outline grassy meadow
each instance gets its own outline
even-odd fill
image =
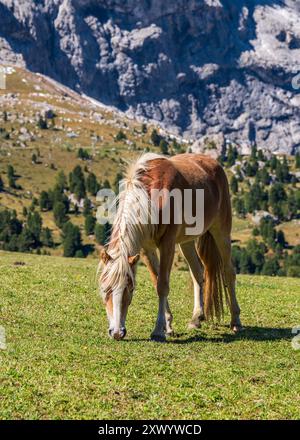
[[[192,311],[192,295],[188,271],[179,270],[173,272],[170,302],[174,316],[175,337],[160,345],[148,340],[155,322],[157,307],[156,297],[145,268],[141,266],[138,272],[138,286],[128,315],[126,340],[119,342],[108,339],[106,315],[96,291],[96,260],[69,259],[0,252],[0,325],[6,329],[7,350],[0,350],[0,419],[128,419],[276,419],[298,419],[300,415],[300,351],[293,350],[291,343],[291,329],[300,324],[300,288],[298,279],[248,276],[238,276],[237,289],[245,331],[236,337],[228,327],[228,315],[222,324],[213,326],[204,322],[201,330],[189,332],[186,327]]]

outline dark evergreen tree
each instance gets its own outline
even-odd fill
[[[169,146],[166,140],[165,139],[161,139],[161,142],[160,140],[159,146],[161,153],[165,155],[168,154],[169,148]]]
[[[90,155],[89,155],[88,151],[82,148],[79,148],[77,153],[77,157],[81,159],[82,160],[88,160],[90,159]]]
[[[285,191],[284,187],[285,186],[281,183],[278,183],[278,182],[271,186],[269,193],[269,204],[272,209],[275,210],[277,205],[281,203],[283,201],[287,200],[287,195]]]
[[[280,247],[282,249],[284,249],[286,245],[286,242],[284,232],[282,230],[278,230],[276,239],[277,243]]]
[[[84,199],[83,214],[85,217],[89,215],[91,215],[92,208],[92,204],[89,198],[87,197]]]
[[[16,180],[15,173],[14,169],[12,165],[8,165],[7,169],[8,183],[10,188],[15,189],[16,187]]]
[[[294,247],[292,252],[291,254],[286,256],[285,265],[287,276],[296,277],[300,277],[300,245]]]
[[[288,195],[287,202],[288,216],[288,220],[292,219],[297,217],[298,213],[297,203],[296,196],[296,192],[290,191]]]
[[[127,138],[126,134],[121,130],[120,130],[115,137],[115,139],[118,143],[119,142],[126,140]]]
[[[36,247],[36,242],[35,238],[30,230],[26,227],[22,230],[22,232],[18,238],[19,238],[18,243],[18,250],[21,252],[27,252],[32,249]]]
[[[86,235],[90,235],[94,234],[95,227],[96,223],[96,220],[94,216],[90,214],[86,216],[85,221],[85,231]]]
[[[48,129],[48,126],[46,118],[45,120],[41,115],[38,120],[38,123],[37,124],[39,128],[43,130]]]
[[[7,244],[6,242],[4,247],[6,251],[15,252],[19,250],[19,244],[20,236],[16,235],[12,235],[9,240]],[[25,249],[28,250],[30,249]]]
[[[276,179],[279,182],[284,183],[284,174],[282,165],[280,161],[278,159],[275,171]]]
[[[262,269],[262,275],[274,276],[278,275],[278,274],[280,267],[277,257],[274,257],[266,259],[265,263]]]
[[[63,232],[62,236],[63,240],[63,246],[64,252],[63,252],[65,257],[74,257],[77,251],[81,250],[82,246],[81,234],[80,231],[79,227],[74,225],[70,222],[66,222],[63,228]]]
[[[104,225],[97,223],[96,223],[94,231],[95,235],[96,242],[101,245],[105,245],[105,230]]]
[[[86,183],[87,190],[91,195],[96,196],[96,195],[100,188],[100,186],[94,173],[89,173],[87,178]]]
[[[276,216],[278,220],[282,221],[283,220],[284,220],[285,215],[285,211],[283,203],[279,202],[273,207],[273,212],[274,216]]]
[[[230,187],[233,194],[236,194],[238,191],[238,181],[236,177],[234,176],[232,176],[230,182]]]
[[[234,245],[233,247],[232,245],[232,262],[236,270],[236,273],[240,273],[240,266],[241,252],[241,248],[238,246]]]
[[[258,170],[258,165],[257,161],[247,161],[244,166],[244,171],[246,176],[249,177],[254,177],[256,174]]]
[[[85,257],[84,253],[82,249],[80,249],[76,251],[75,254],[75,258],[83,258]]]
[[[266,246],[260,243],[259,243],[254,239],[248,241],[246,247],[246,251],[251,260],[252,265],[251,266],[251,270],[255,272],[254,273],[258,274],[260,273],[265,262],[265,258],[264,255],[266,251]],[[254,272],[249,272],[252,273]]]
[[[228,149],[227,156],[227,165],[230,167],[234,165],[238,156],[238,153],[236,147],[233,147],[232,144],[230,144]]]
[[[176,154],[179,154],[184,152],[184,150],[182,146],[182,145],[179,144],[175,138],[172,143],[172,147]]]
[[[263,150],[259,149],[257,152],[257,157],[258,161],[260,161],[264,162],[266,159],[263,153]]]
[[[55,222],[56,224],[59,228],[63,228],[64,225],[68,220],[67,212],[66,207],[64,203],[59,201],[54,203],[53,212]]]
[[[8,243],[13,235],[18,235],[22,232],[22,228],[23,228],[22,224],[18,219],[15,211],[10,211],[7,209],[2,210],[4,211],[0,211],[0,242]]]
[[[277,166],[278,161],[276,156],[274,155],[272,155],[270,161],[270,167],[272,171],[275,171]]]
[[[75,194],[77,200],[84,198],[86,194],[85,181],[84,175],[81,166],[80,167],[79,165],[74,168],[73,172],[69,174],[70,191]]]
[[[283,182],[285,183],[289,183],[291,179],[291,176],[289,170],[289,165],[286,156],[284,156],[282,164],[282,174]]]
[[[254,144],[251,149],[251,153],[250,158],[255,161],[257,158],[257,148],[256,144]]]
[[[269,232],[270,229],[273,230],[275,225],[274,220],[270,217],[263,217],[260,222],[260,234],[265,241],[267,239]]]
[[[48,211],[52,209],[52,202],[50,197],[49,196],[48,192],[44,191],[42,191],[40,195],[39,203],[41,211]]]
[[[63,192],[61,192],[61,188],[57,185],[56,185],[53,190],[48,191],[49,198],[53,207],[58,202],[64,203],[66,212],[69,212],[70,203],[68,198],[66,194]]]
[[[55,245],[54,244],[53,238],[51,230],[47,227],[43,229],[42,228],[41,237],[41,241],[42,245],[47,247],[51,248]]]
[[[252,262],[250,255],[247,253],[246,249],[241,249],[240,258],[240,273],[245,274],[251,274],[255,272],[255,267]]]
[[[36,212],[30,213],[29,214],[27,220],[27,228],[31,233],[33,237],[35,242],[35,246],[39,246],[40,242],[40,238],[42,227],[42,219],[39,213],[35,211]]]
[[[235,197],[233,200],[233,207],[237,215],[241,217],[244,217],[246,213],[246,209],[245,207],[244,200],[243,199],[239,197]]]
[[[158,133],[156,129],[153,129],[152,133],[151,134],[151,141],[153,145],[158,147],[160,144],[161,139],[162,141],[162,136],[158,134]]]
[[[246,212],[251,213],[255,213],[253,212],[261,208],[258,206],[257,201],[252,192],[249,192],[245,194],[244,199],[244,203]]]
[[[263,167],[258,173],[257,175],[259,179],[259,180],[264,186],[268,186],[269,185],[271,181],[271,177],[266,167]]]
[[[300,167],[300,152],[298,151],[295,156],[295,165],[296,169],[299,169]]]

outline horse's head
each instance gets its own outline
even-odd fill
[[[134,288],[136,270],[136,266],[140,255],[130,256],[125,260],[120,257],[112,258],[106,250],[102,250],[101,256],[103,267],[100,279],[101,289],[103,298],[106,308],[107,315],[109,323],[109,336],[117,340],[123,339],[126,335],[126,329],[125,324],[128,308],[132,300]]]

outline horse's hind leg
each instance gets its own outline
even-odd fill
[[[201,327],[201,321],[205,319],[204,317],[203,296],[203,266],[197,253],[195,247],[195,242],[191,241],[180,245],[180,249],[182,253],[188,264],[190,272],[194,287],[194,306],[192,318],[188,326],[190,329],[197,328]]]
[[[151,279],[153,283],[155,289],[157,290],[157,284],[159,269],[159,261],[156,250],[144,250],[143,255],[143,259],[150,273]],[[169,305],[168,298],[166,302],[165,321],[165,331],[168,336],[173,336],[174,334],[172,327],[173,316]]]
[[[242,325],[240,319],[240,308],[237,300],[235,287],[236,281],[236,274],[235,269],[232,262],[231,253],[231,241],[230,234],[224,234],[219,227],[213,227],[210,231],[214,237],[215,241],[220,253],[223,265],[224,271],[225,282],[228,289],[229,295],[229,304],[231,316],[231,327],[234,332],[238,332],[242,329]]]

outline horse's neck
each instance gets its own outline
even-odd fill
[[[130,189],[124,190],[121,194],[119,206],[113,229],[112,237],[112,241],[116,241],[116,244],[120,251],[120,254],[125,254],[132,256],[138,254],[141,248],[143,241],[151,235],[152,227],[150,223],[144,222],[145,219],[149,219],[149,196],[145,189],[136,184],[137,185],[132,184]]]
[[[109,247],[112,251],[118,255],[125,254],[129,256],[133,256],[139,253],[142,247],[143,237],[141,233],[138,229],[139,228],[135,228],[129,232],[131,233],[126,233],[126,229],[123,233],[119,230],[113,231],[113,236],[115,233],[115,238],[112,239]]]

